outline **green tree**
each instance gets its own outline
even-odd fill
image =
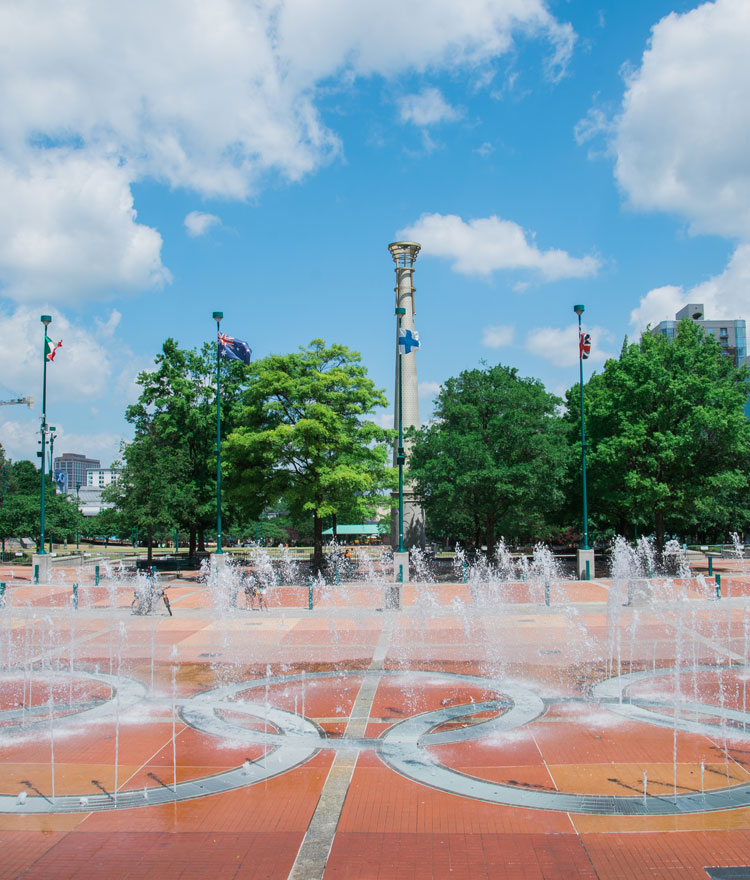
[[[746,526],[749,517],[747,469],[750,462],[750,427],[742,409],[748,397],[747,370],[738,368],[723,354],[716,339],[688,319],[680,323],[675,340],[645,333],[637,344],[625,341],[619,359],[608,360],[602,373],[591,377],[585,388],[586,428],[588,445],[589,504],[600,520],[624,534],[632,522],[654,530],[658,547],[663,549],[666,532],[707,531]],[[570,429],[579,431],[578,387],[568,392]]]
[[[137,437],[149,436],[152,443],[160,442],[170,446],[173,454],[167,454],[165,461],[172,462],[179,472],[181,505],[173,510],[174,522],[189,533],[190,556],[203,549],[203,533],[216,524],[216,346],[207,344],[200,351],[180,349],[175,340],[169,338],[163,343],[162,351],[155,359],[156,369],[138,374],[137,382],[142,388],[138,402],[127,409],[126,418],[135,428]],[[220,361],[222,389],[222,437],[230,431],[236,419],[239,396],[247,377],[245,365],[239,361]]]
[[[491,551],[499,534],[527,537],[539,536],[563,500],[562,486],[569,451],[563,425],[555,410],[562,401],[547,392],[540,381],[519,377],[515,369],[500,365],[467,371],[445,382],[435,402],[435,421],[409,434],[413,446],[407,462],[409,477],[424,500],[430,530],[454,539],[473,539],[478,546],[485,542]]]
[[[40,471],[29,461],[23,460],[11,463],[6,474],[4,503],[0,509],[0,538],[4,539],[34,536],[38,545],[40,538]],[[72,537],[79,528],[83,520],[78,509],[75,498],[64,494],[56,494],[51,481],[46,475],[46,493],[45,514],[46,536],[58,542]]]
[[[114,465],[120,472],[117,481],[106,488],[103,493],[103,499],[114,502],[128,528],[137,527],[147,538],[148,562],[151,562],[154,539],[173,528],[178,519],[186,494],[188,463],[182,447],[172,445],[159,435],[153,424],[140,425],[133,441],[122,446],[122,459]]]
[[[254,520],[264,507],[283,498],[293,517],[305,513],[313,518],[314,569],[320,571],[323,561],[323,518],[334,514],[355,498],[375,500],[390,483],[390,470],[386,465],[389,433],[365,417],[386,402],[383,391],[375,388],[358,354],[341,345],[327,346],[318,338],[297,353],[270,356],[249,367],[252,380],[243,397],[243,406],[236,429],[227,437],[224,452],[231,498]]]

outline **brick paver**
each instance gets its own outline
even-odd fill
[[[382,584],[315,589],[315,610],[307,610],[307,587],[283,587],[268,592],[270,611],[215,612],[211,594],[199,583],[167,578],[175,616],[131,617],[132,586],[81,584],[78,613],[70,607],[71,570],[64,584],[36,585],[0,569],[9,605],[0,614],[0,795],[52,796],[51,748],[55,750],[55,794],[89,796],[114,790],[116,753],[119,791],[171,787],[176,760],[178,782],[208,778],[251,762],[260,766],[270,746],[244,739],[243,731],[265,731],[263,717],[247,713],[247,703],[304,715],[345,752],[324,748],[280,776],[220,794],[128,810],[32,815],[15,806],[0,815],[0,878],[287,878],[306,838],[320,850],[324,877],[369,880],[408,878],[706,878],[704,867],[750,865],[750,807],[679,815],[580,815],[488,803],[417,783],[394,772],[379,758],[377,737],[397,735],[401,720],[453,706],[496,701],[497,708],[440,724],[440,734],[468,733],[463,740],[422,746],[425,759],[469,777],[533,790],[643,798],[644,773],[650,797],[670,798],[674,792],[707,792],[750,781],[750,737],[725,714],[748,710],[747,668],[750,580],[732,560],[724,560],[724,600],[708,599],[703,584],[661,581],[653,585],[658,607],[613,605],[609,581],[552,583],[548,608],[537,585],[405,585],[402,612],[382,612]],[[94,705],[110,699],[113,690],[102,682],[75,677],[75,670],[125,676],[143,682],[148,696],[117,719],[112,713],[84,726],[59,720],[52,740],[47,724],[13,734],[22,702],[26,720],[43,718],[51,687],[57,715],[74,711],[79,700]],[[592,701],[591,686],[618,672],[652,671],[623,695],[643,706],[661,705],[669,720],[661,726],[618,714]],[[226,683],[249,682],[215,711],[237,726],[235,739],[192,730],[178,714],[183,702]],[[503,683],[525,688],[545,700],[539,718],[511,730],[490,727],[507,712]],[[681,729],[668,706],[678,689],[683,699],[706,704],[711,733]],[[250,686],[268,674],[278,677],[267,687]],[[677,682],[672,668],[678,655],[684,667]],[[173,744],[172,701],[178,708]]]

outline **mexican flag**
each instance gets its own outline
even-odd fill
[[[47,360],[51,362],[54,361],[56,350],[62,346],[62,340],[56,343],[53,342],[49,337],[45,335],[45,356]]]

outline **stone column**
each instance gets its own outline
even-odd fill
[[[395,307],[406,309],[401,319],[401,328],[415,332],[415,288],[413,284],[414,264],[421,248],[416,242],[396,242],[389,245],[389,250],[396,265]],[[404,491],[404,545],[407,549],[416,546],[425,547],[425,522],[424,511],[420,500],[414,493],[408,477],[410,443],[405,440],[404,447],[406,457]],[[420,428],[417,370],[417,353],[411,352],[401,356],[403,400],[402,405],[402,421],[404,434],[409,427]],[[398,320],[396,323],[395,355],[396,359],[394,406],[394,428],[398,431],[399,397],[398,366]],[[391,538],[394,550],[398,549],[398,493],[393,493]],[[408,565],[404,570],[404,580],[408,580]],[[396,464],[396,449],[394,445],[394,467]]]

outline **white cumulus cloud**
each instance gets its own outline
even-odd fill
[[[54,309],[47,309],[54,319],[46,332],[55,343],[62,340],[62,348],[57,351],[54,362],[48,365],[47,374],[49,400],[77,401],[99,397],[107,390],[111,371],[111,360],[108,347],[98,344],[95,331],[74,323]],[[11,311],[0,310],[0,324],[3,328],[3,344],[0,348],[0,381],[5,389],[24,395],[31,395],[36,398],[36,409],[40,408],[41,402],[38,390],[41,384],[43,328],[39,311],[23,306]]]
[[[443,215],[435,213],[422,215],[416,223],[401,231],[399,235],[421,242],[424,253],[453,260],[452,270],[463,274],[485,276],[495,271],[526,269],[536,272],[548,281],[569,278],[589,277],[597,273],[600,265],[599,259],[593,256],[573,257],[563,250],[557,249],[542,250],[534,243],[533,238],[520,226],[512,221],[493,216],[465,221],[457,215]]]
[[[616,120],[612,147],[616,156],[616,176],[631,205],[638,209],[671,212],[687,219],[693,231],[750,239],[750,74],[750,4],[745,0],[714,0],[683,14],[671,13],[655,25],[639,68],[629,76],[621,113]]]
[[[222,224],[218,216],[208,213],[196,211],[192,211],[185,216],[184,223],[188,233],[192,237],[199,237],[205,234],[211,227]]]
[[[695,286],[688,288],[667,285],[650,290],[641,299],[637,308],[631,312],[631,324],[635,332],[643,331],[647,325],[654,326],[663,320],[674,320],[676,312],[688,303],[703,303],[706,319],[744,319],[750,322],[750,303],[747,298],[750,287],[750,244],[742,244],[735,250],[726,269],[717,275]]]
[[[244,199],[258,191],[270,176],[295,182],[340,154],[340,137],[323,122],[317,101],[321,90],[363,77],[420,74],[490,66],[520,38],[538,38],[549,44],[548,73],[553,79],[562,75],[576,39],[572,27],[555,19],[544,0],[413,0],[405,27],[403,5],[397,0],[276,0],[269,2],[219,0],[209,3],[185,3],[180,0],[132,0],[128,3],[103,3],[98,0],[6,0],[0,7],[0,190],[0,281],[6,295],[18,301],[92,296],[94,291],[155,288],[170,278],[161,261],[160,233],[137,222],[130,185],[147,179],[210,197]],[[448,111],[429,97],[411,108],[412,119],[428,121]]]
[[[441,383],[430,381],[423,381],[418,383],[418,392],[420,397],[434,397],[438,395],[442,387]]]
[[[427,126],[442,122],[454,121],[460,118],[461,112],[447,103],[442,94],[437,88],[428,87],[417,93],[404,96],[398,101],[400,118],[402,122],[410,122],[418,126]]]
[[[161,262],[162,237],[155,229],[138,223],[126,170],[115,162],[79,151],[47,150],[31,156],[28,162],[15,165],[0,159],[0,279],[2,293],[15,300],[30,302],[80,301],[102,293],[162,286],[171,276]]]
[[[512,344],[515,333],[515,327],[512,325],[495,325],[485,327],[483,331],[482,340],[482,345],[492,349],[496,349],[507,346]]]
[[[105,467],[109,466],[117,457],[121,439],[119,435],[108,432],[93,432],[83,434],[65,431],[64,420],[56,418],[54,454],[56,457],[64,452],[75,452],[99,459]],[[0,442],[8,457],[14,460],[28,459],[39,465],[36,456],[39,437],[39,423],[35,420],[21,416],[16,418],[10,417],[0,421]]]
[[[575,365],[579,359],[578,323],[565,328],[541,327],[532,329],[527,335],[525,346],[528,351],[560,367],[570,367]],[[584,326],[583,330],[591,335],[592,341],[591,353],[587,363],[600,363],[616,355],[607,349],[603,345],[613,340],[613,334],[605,328],[597,326],[588,328]]]

